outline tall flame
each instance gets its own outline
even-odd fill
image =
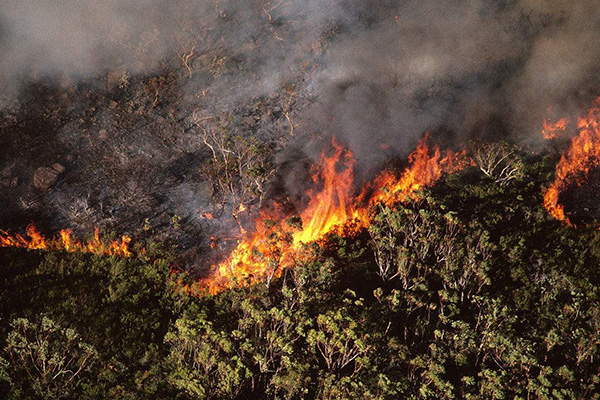
[[[86,241],[80,241],[74,238],[70,229],[61,230],[58,236],[48,239],[38,232],[33,222],[27,228],[25,237],[19,234],[9,234],[8,232],[0,230],[0,247],[10,247],[25,248],[35,250],[64,250],[71,253],[76,252],[90,253],[98,255],[113,255],[123,257],[131,257],[132,254],[129,248],[131,238],[127,236],[122,236],[120,240],[116,240],[108,243],[100,239],[98,227],[95,230],[94,237]]]
[[[587,114],[579,119],[578,123],[579,135],[573,138],[569,150],[562,156],[556,167],[555,180],[548,189],[544,192],[544,206],[551,216],[572,225],[565,213],[564,206],[559,203],[559,196],[565,189],[573,184],[580,185],[587,177],[590,170],[596,167],[600,166],[600,97],[594,101],[592,106]]]
[[[311,190],[307,193],[310,200],[306,209],[301,213],[302,229],[294,233],[293,238],[294,245],[311,242],[336,229],[340,229],[352,219],[360,216],[352,211],[352,196],[354,176],[353,167],[355,161],[351,152],[343,148],[333,140],[334,154],[328,158],[323,153],[319,163],[320,167],[314,172],[312,178],[315,185],[322,181],[322,190]],[[339,163],[343,166],[342,171],[338,171]]]
[[[289,215],[282,214],[277,211],[263,211],[256,220],[253,233],[245,235],[227,260],[215,267],[212,276],[199,282],[199,290],[217,293],[236,284],[240,285],[249,284],[280,275],[283,267],[291,265],[295,256],[302,244],[312,242],[337,229],[342,229],[349,221],[357,216],[352,210],[353,168],[354,160],[351,152],[345,150],[334,140],[332,144],[333,152],[330,156],[322,154],[317,168],[313,172],[312,177],[315,188],[307,193],[310,200],[306,208],[301,214],[299,223],[295,226],[289,219]]]
[[[274,277],[279,276],[284,268],[293,265],[294,260],[299,254],[303,244],[319,240],[329,233],[355,232],[370,225],[369,215],[371,206],[380,202],[390,205],[395,202],[418,197],[417,191],[436,182],[445,173],[452,173],[470,164],[464,150],[459,153],[446,152],[442,153],[438,146],[428,147],[428,134],[419,143],[415,151],[409,155],[409,167],[397,178],[390,172],[382,172],[359,196],[355,196],[353,166],[355,161],[351,152],[344,149],[333,139],[333,152],[329,157],[323,152],[319,163],[312,176],[314,188],[307,192],[309,199],[307,206],[299,215],[301,223],[295,227],[288,223],[290,215],[273,215],[264,211],[255,222],[256,227],[253,233],[244,236],[228,259],[215,267],[211,276],[198,282],[194,290],[186,286],[186,291],[194,294],[201,292],[217,293],[233,286],[250,284]],[[372,193],[370,197],[364,196],[368,188]]]

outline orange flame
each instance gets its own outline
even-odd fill
[[[449,174],[464,168],[470,163],[466,155],[466,149],[458,153],[447,151],[443,154],[438,146],[428,147],[428,134],[426,133],[424,137],[419,143],[414,151],[408,157],[410,167],[405,170],[398,179],[390,171],[385,171],[378,176],[374,182],[375,191],[370,199],[370,204],[375,204],[381,202],[389,205],[395,202],[403,201],[407,198],[415,199],[417,192],[422,189],[435,183],[444,173]]]
[[[353,168],[355,161],[351,152],[342,148],[334,139],[332,144],[335,150],[331,157],[326,157],[323,153],[319,162],[320,168],[314,172],[312,178],[315,185],[322,181],[322,190],[309,190],[307,194],[310,200],[306,208],[301,214],[302,230],[295,232],[293,236],[293,242],[295,246],[314,241],[324,235],[342,227],[351,220],[360,216],[353,210],[352,199],[353,183],[354,179]],[[338,172],[338,166],[341,162],[343,168]]]
[[[35,250],[64,250],[71,253],[76,252],[90,253],[98,255],[104,255],[126,257],[131,257],[132,253],[129,249],[129,244],[132,239],[127,236],[122,236],[120,240],[113,241],[108,243],[100,239],[98,227],[95,230],[94,237],[84,242],[76,239],[72,237],[72,233],[70,229],[61,230],[58,236],[50,239],[46,238],[38,232],[33,222],[27,227],[26,236],[15,234],[9,234],[8,232],[0,230],[0,247],[10,247],[25,248]]]
[[[209,220],[213,220],[214,218],[213,214],[208,212],[203,212],[205,213],[201,213],[201,216],[206,219]]]
[[[580,118],[578,122],[579,135],[573,138],[569,150],[562,156],[556,167],[555,180],[548,189],[544,192],[544,206],[550,215],[561,221],[565,221],[567,224],[572,225],[569,219],[566,215],[563,205],[559,204],[559,196],[566,188],[573,184],[580,185],[587,177],[590,170],[600,165],[600,97],[594,101],[594,102],[587,115]]]
[[[568,118],[562,118],[554,123],[549,122],[545,117],[542,122],[543,127],[542,132],[543,137],[548,140],[558,138],[562,132],[564,132],[568,124]]]
[[[312,176],[314,188],[308,191],[309,202],[299,217],[301,222],[295,227],[289,221],[289,215],[274,215],[268,212],[262,212],[255,222],[256,228],[252,234],[244,236],[228,259],[215,267],[211,276],[198,282],[195,290],[186,288],[186,292],[197,294],[207,292],[214,294],[237,285],[248,285],[281,275],[283,268],[292,266],[301,253],[302,244],[316,241],[331,233],[355,232],[370,225],[369,215],[371,206],[380,202],[390,205],[395,202],[417,197],[417,191],[436,182],[445,173],[452,173],[470,164],[464,150],[459,153],[446,152],[442,154],[438,146],[428,147],[427,133],[409,157],[409,166],[397,179],[391,172],[385,172],[378,176],[371,185],[372,195],[367,199],[364,195],[366,189],[358,196],[354,197],[354,181],[353,166],[355,161],[351,152],[342,148],[334,139],[332,144],[333,154],[327,157],[323,152],[319,163]]]

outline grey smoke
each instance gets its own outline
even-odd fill
[[[6,96],[16,95],[25,83],[47,79],[74,81],[99,76],[116,67],[124,67],[131,75],[150,73],[166,65],[176,65],[178,55],[193,48],[198,55],[216,48],[243,61],[245,68],[230,73],[227,79],[210,81],[215,109],[228,107],[251,98],[276,95],[287,83],[303,78],[302,94],[312,101],[299,118],[301,133],[325,132],[333,134],[350,145],[360,159],[374,166],[388,155],[375,149],[377,144],[387,144],[403,153],[410,149],[426,129],[453,131],[461,139],[478,135],[499,135],[491,120],[500,120],[504,134],[536,143],[540,121],[549,106],[555,111],[573,114],[580,111],[598,85],[597,72],[600,59],[600,9],[595,1],[542,0],[498,1],[485,0],[444,2],[413,0],[404,1],[312,0],[167,0],[4,0],[0,5],[0,83]],[[183,90],[190,96],[206,83],[196,76]],[[287,41],[278,37],[281,30],[296,40]],[[327,47],[322,57],[318,46]],[[337,34],[326,37],[330,29]]]

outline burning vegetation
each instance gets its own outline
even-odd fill
[[[565,222],[569,225],[573,225],[570,220],[565,211],[564,205],[560,203],[560,196],[569,188],[582,185],[587,179],[589,172],[600,165],[600,97],[594,101],[587,114],[579,118],[577,126],[579,134],[572,138],[570,147],[561,157],[556,167],[554,182],[547,189],[544,194],[544,206],[550,215],[559,220]]]
[[[407,168],[398,176],[387,169],[361,188],[357,188],[354,177],[355,160],[352,152],[333,139],[330,148],[323,151],[317,164],[312,167],[312,187],[307,191],[308,203],[299,214],[285,213],[278,204],[262,209],[253,222],[254,228],[247,232],[240,224],[237,215],[248,210],[243,201],[232,213],[241,230],[242,237],[227,259],[213,266],[209,276],[194,283],[182,285],[185,293],[196,295],[206,293],[215,294],[233,287],[271,281],[302,258],[304,245],[317,241],[332,233],[351,236],[370,226],[373,207],[380,204],[392,207],[395,203],[419,199],[419,190],[435,184],[444,174],[450,174],[471,165],[476,165],[486,175],[502,186],[522,175],[522,166],[517,156],[518,148],[503,142],[476,142],[472,147],[474,160],[467,156],[466,150],[456,152],[442,151],[438,145],[431,144],[428,132],[419,142],[416,149],[409,155]],[[572,226],[558,197],[569,187],[583,184],[590,170],[600,164],[600,133],[598,119],[600,115],[600,97],[587,114],[578,120],[579,135],[573,138],[570,149],[562,156],[556,167],[556,179],[544,193],[544,206],[550,215]],[[25,236],[0,231],[0,246],[25,248],[36,250],[59,250],[125,257],[132,256],[129,246],[131,238],[123,235],[120,240],[108,242],[101,240],[97,227],[93,237],[84,242],[73,238],[70,229],[64,229],[54,238],[44,238],[31,223]],[[543,120],[543,136],[547,139],[556,138],[568,126],[568,120],[563,118],[553,123]],[[238,152],[231,152],[223,146],[220,151],[225,157],[234,158]],[[211,248],[217,247],[217,239],[211,235]],[[213,220],[213,214],[206,213],[206,220]],[[232,185],[224,187],[235,193]],[[261,187],[261,205],[264,192]]]
[[[566,129],[568,124],[568,118],[562,118],[554,122],[549,122],[548,119],[544,118],[542,124],[543,128],[542,129],[542,134],[544,138],[548,140],[555,139],[561,136]]]
[[[487,176],[502,186],[514,179],[522,176],[522,163],[517,155],[519,148],[503,142],[475,142],[472,147],[473,159],[467,156],[466,150],[455,152],[448,150],[442,151],[438,145],[431,143],[427,132],[408,158],[408,167],[399,176],[386,169],[360,189],[356,187],[354,172],[355,159],[352,152],[333,138],[330,148],[323,151],[317,164],[312,167],[312,187],[307,191],[308,203],[299,214],[284,212],[282,207],[275,203],[269,208],[263,208],[253,222],[254,228],[246,232],[237,218],[238,214],[249,211],[242,200],[232,214],[241,231],[242,237],[227,259],[213,266],[209,276],[194,283],[182,285],[185,293],[196,295],[207,293],[216,294],[229,288],[263,282],[268,283],[303,257],[305,245],[317,241],[332,233],[345,236],[351,236],[370,226],[373,207],[379,204],[390,206],[408,200],[417,200],[421,189],[431,186],[444,175],[475,165]],[[543,204],[548,213],[557,219],[573,225],[559,200],[562,193],[573,186],[581,186],[585,181],[589,172],[600,164],[600,97],[578,122],[579,135],[572,139],[570,148],[561,157],[556,167],[555,181],[545,190]],[[127,236],[108,242],[101,239],[97,227],[92,238],[82,241],[73,237],[70,229],[61,230],[57,237],[47,238],[40,234],[32,223],[23,235],[0,231],[0,246],[24,248],[35,250],[58,250],[124,257],[132,256],[129,246],[131,238]],[[553,123],[543,120],[542,134],[545,139],[556,139],[567,127],[569,119],[563,118]],[[219,151],[226,161],[235,157],[238,152],[228,150],[223,143]],[[215,248],[218,242],[215,236],[211,236],[210,247]],[[222,186],[236,194],[232,183]],[[211,221],[214,217],[211,213],[205,213],[204,218]],[[259,207],[264,192],[261,182]],[[223,162],[226,168],[233,163]],[[216,157],[214,146],[209,146]]]
[[[598,77],[600,10],[593,1],[545,0],[475,1],[311,0],[69,0],[57,1],[1,0],[0,5],[0,205],[0,345],[0,397],[13,399],[94,400],[99,399],[213,400],[274,399],[332,400],[459,399],[600,399],[600,177],[600,97],[588,108],[599,87]]]
[[[280,275],[285,268],[293,266],[296,258],[301,257],[303,245],[318,240],[331,233],[350,235],[370,225],[370,209],[379,202],[389,205],[409,199],[417,199],[419,190],[435,183],[442,175],[458,171],[471,163],[464,150],[460,152],[441,151],[439,146],[428,143],[428,133],[408,157],[409,165],[398,177],[386,170],[359,192],[355,186],[353,169],[354,161],[352,153],[333,140],[331,154],[322,153],[320,160],[312,175],[313,188],[308,191],[309,203],[298,216],[263,212],[255,222],[255,229],[243,237],[228,259],[214,267],[211,276],[191,286],[186,286],[184,291],[197,294],[207,291],[214,294],[233,286],[250,284],[271,279]]]
[[[0,230],[0,247],[10,247],[23,248],[33,250],[63,250],[70,253],[76,252],[96,254],[102,256],[106,255],[110,256],[131,257],[132,253],[129,247],[132,238],[127,236],[123,236],[118,240],[108,242],[100,238],[99,229],[95,228],[94,236],[86,241],[81,241],[73,237],[70,229],[62,229],[57,237],[47,238],[40,233],[32,222],[27,228],[25,236],[18,234],[11,234],[5,231]]]

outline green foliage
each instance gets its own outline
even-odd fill
[[[88,374],[97,355],[95,349],[90,345],[84,342],[80,336],[72,329],[60,327],[57,323],[44,316],[36,323],[23,318],[15,319],[11,324],[12,329],[8,335],[5,351],[8,361],[3,360],[1,375],[11,383],[11,395],[18,397],[34,394],[45,399],[59,399],[73,396],[82,376]]]
[[[0,391],[15,398],[140,399],[483,399],[534,398],[545,399],[600,398],[600,267],[600,231],[570,228],[548,217],[541,205],[541,191],[552,165],[546,160],[522,165],[521,175],[500,183],[474,168],[453,176],[424,193],[420,201],[373,207],[373,222],[369,230],[353,236],[334,235],[306,246],[295,266],[269,282],[196,299],[177,293],[170,270],[172,259],[153,243],[147,243],[147,256],[131,260],[54,252],[44,255],[11,249],[0,250],[0,259],[5,267],[0,293]],[[19,357],[26,349],[42,349],[59,369],[69,361],[76,366],[90,353],[79,375],[65,372],[54,382],[39,374],[29,359]],[[273,254],[289,237],[282,231],[273,234]],[[49,344],[40,348],[32,338],[42,335]],[[293,228],[302,222],[292,217],[286,225]],[[69,355],[65,360],[51,356],[61,351]]]
[[[86,363],[90,373],[77,375],[77,386],[71,381],[67,398],[103,398],[110,397],[131,398],[173,393],[165,378],[161,361],[167,353],[162,342],[179,304],[169,277],[170,257],[161,258],[161,251],[150,245],[145,256],[135,259],[120,259],[116,257],[100,257],[75,253],[53,252],[45,254],[8,249],[0,254],[6,268],[0,291],[0,347],[4,349],[0,357],[12,362],[15,358],[11,352],[19,331],[8,323],[15,320],[23,330],[25,321],[38,321],[41,314],[47,317],[39,323],[27,322],[33,329],[27,329],[32,334],[37,330],[47,335],[50,342],[60,339],[64,345],[66,335],[76,332],[81,341],[95,350],[94,364]],[[48,398],[48,395],[23,389],[32,387],[33,381],[29,377],[26,383],[11,376],[12,382],[0,383],[0,390],[21,391],[26,398]],[[56,324],[57,328],[49,328],[49,323]],[[30,342],[32,337],[21,334]]]
[[[186,319],[179,320],[175,323],[177,331],[166,336],[165,341],[170,344],[172,349],[170,359],[174,369],[169,378],[175,387],[183,390],[193,398],[206,399],[222,399],[235,398],[240,392],[246,379],[250,377],[251,373],[244,365],[240,356],[236,354],[238,349],[226,333],[213,330],[211,323],[198,316],[192,320]]]

